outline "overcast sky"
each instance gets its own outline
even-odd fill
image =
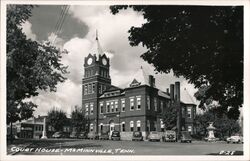
[[[187,81],[182,78],[176,78],[171,74],[155,74],[153,67],[142,60],[139,56],[147,50],[141,46],[135,47],[130,47],[128,39],[128,31],[131,26],[141,26],[145,21],[141,14],[130,9],[122,11],[118,15],[113,15],[110,13],[109,6],[70,6],[68,14],[65,20],[60,33],[58,33],[55,45],[63,49],[67,49],[70,53],[63,56],[62,60],[64,64],[69,66],[70,74],[66,75],[68,79],[63,83],[58,84],[57,92],[52,93],[41,91],[38,97],[31,98],[38,106],[35,112],[35,116],[47,114],[48,110],[54,106],[70,114],[72,107],[76,105],[81,106],[81,100],[82,92],[81,81],[83,77],[83,63],[84,59],[90,52],[95,51],[95,34],[97,29],[98,31],[99,40],[103,50],[109,52],[108,56],[111,58],[111,67],[110,69],[112,84],[121,87],[127,87],[129,82],[131,82],[133,74],[142,66],[145,71],[150,74],[155,75],[156,79],[156,86],[160,89],[164,91],[168,88],[170,84],[180,80],[182,89],[186,88],[192,96],[196,90]],[[42,42],[48,40],[52,40],[55,35],[54,30],[60,14],[62,6],[48,6],[44,5],[33,9],[33,15],[22,26],[24,31],[28,37],[34,40]]]

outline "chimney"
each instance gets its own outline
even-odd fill
[[[172,102],[174,99],[174,84],[170,84],[170,98]]]
[[[169,94],[169,88],[167,88],[166,91],[167,94]]]
[[[154,87],[155,83],[155,78],[151,75],[149,75],[149,83],[150,87]]]
[[[175,100],[178,102],[180,102],[180,82],[175,82]]]

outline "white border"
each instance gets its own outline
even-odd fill
[[[56,1],[42,0],[44,1],[26,0],[22,1],[14,0],[2,0],[1,3],[1,50],[0,55],[1,53],[0,62],[1,60],[0,74],[1,78],[0,83],[0,101],[1,105],[0,112],[1,112],[0,119],[1,125],[0,135],[1,133],[0,148],[1,152],[0,153],[1,160],[27,160],[25,161],[34,160],[104,160],[141,160],[145,161],[152,160],[221,160],[250,160],[249,151],[249,144],[250,146],[249,137],[249,125],[250,121],[249,117],[250,99],[247,91],[250,92],[250,88],[249,84],[250,80],[250,74],[248,70],[250,67],[249,49],[250,39],[249,40],[250,34],[249,30],[250,24],[249,25],[250,20],[249,17],[250,13],[249,8],[250,0],[217,0],[207,1],[195,0],[191,1],[173,0],[160,0],[152,1],[146,0],[142,1],[138,0],[137,1],[111,0],[105,1],[101,0],[97,1],[62,1],[60,0]],[[149,4],[182,5],[219,5],[223,6],[230,5],[244,5],[244,102],[243,106],[244,126],[244,156],[210,156],[206,155],[198,156],[199,155],[191,156],[180,155],[178,156],[171,155],[135,156],[91,156],[87,155],[77,156],[42,156],[38,155],[28,156],[12,156],[6,155],[6,138],[5,140],[6,132],[6,54],[6,4],[48,4],[55,5],[59,4],[72,5],[104,5],[131,4],[144,4],[151,5]]]

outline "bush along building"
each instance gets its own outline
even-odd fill
[[[145,139],[150,131],[155,131],[164,132],[165,129],[162,117],[163,112],[172,105],[177,109],[177,115],[176,130],[178,133],[182,130],[190,131],[191,135],[195,133],[195,129],[193,124],[196,111],[196,105],[187,91],[188,90],[180,91],[180,81],[170,85],[170,90],[162,91],[155,87],[155,78],[151,75],[146,74],[142,67],[138,70],[129,84],[126,88],[120,88],[111,84],[110,71],[110,59],[101,51],[98,45],[98,53],[90,54],[84,59],[84,77],[82,80],[82,106],[84,109],[87,120],[86,129],[98,133],[107,132],[112,133],[112,131],[117,130],[121,132],[121,139],[126,140],[130,140],[132,136],[133,131],[141,131]],[[96,38],[98,44],[99,46],[98,38]]]

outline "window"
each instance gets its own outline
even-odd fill
[[[157,110],[157,98],[155,96],[154,101],[154,108],[156,112]]]
[[[150,96],[147,96],[147,106],[150,111]]]
[[[125,122],[122,122],[121,126],[122,125],[121,131],[122,130],[124,133],[125,129]]]
[[[88,84],[88,93],[91,94],[92,90],[92,85],[90,84]]]
[[[88,115],[88,106],[90,105],[86,104],[85,105],[85,115]]]
[[[90,106],[90,115],[94,114],[93,113],[93,103],[91,103]]]
[[[90,131],[93,131],[94,127],[93,124],[90,124]]]
[[[160,124],[161,130],[163,133],[165,126],[162,119],[160,119]]]
[[[84,95],[87,95],[88,93],[88,87],[85,83],[84,88]]]
[[[125,112],[125,99],[123,100],[121,100],[121,111],[124,112]]]
[[[101,122],[100,127],[100,132],[103,132],[103,124]]]
[[[188,131],[191,132],[192,132],[192,126],[190,124],[188,127]]]
[[[190,118],[191,118],[191,108],[188,108],[187,111],[187,117]]]
[[[99,94],[103,93],[102,92],[102,85],[100,83],[99,88]]]
[[[100,114],[104,113],[103,112],[103,103],[101,101],[100,106]]]
[[[130,110],[134,110],[134,98],[130,98]]]
[[[92,93],[96,92],[95,91],[95,83],[93,83],[92,86]]]
[[[110,111],[110,104],[109,101],[106,105],[106,110],[108,114]]]
[[[111,112],[114,112],[114,106],[112,101],[111,104]]]
[[[137,122],[137,131],[141,131],[141,121],[139,119]]]
[[[137,97],[137,110],[140,110],[141,108],[141,97]]]
[[[130,131],[134,132],[132,131],[134,131],[134,122],[132,121],[130,121]]]
[[[118,112],[118,101],[115,101],[115,111]]]
[[[160,109],[162,113],[163,111],[163,101],[161,101],[160,104]]]

